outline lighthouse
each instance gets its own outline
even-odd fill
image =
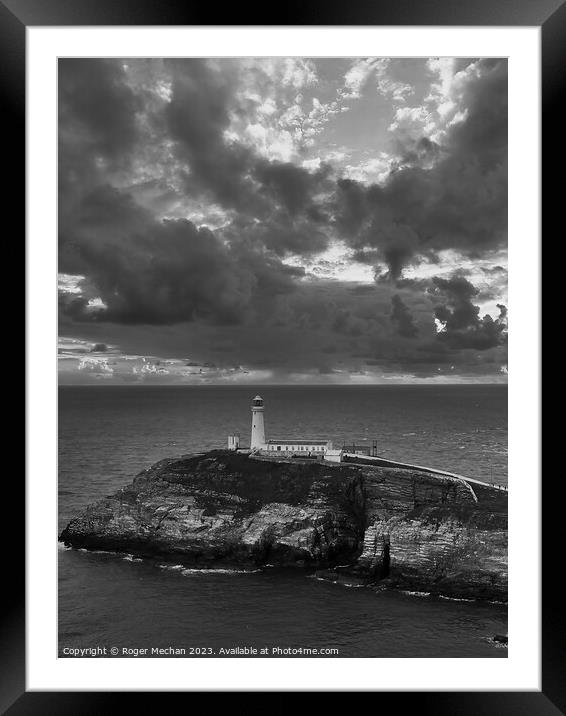
[[[250,446],[252,450],[264,448],[266,443],[264,421],[264,406],[263,399],[257,394],[252,401],[251,409],[252,413],[252,420],[251,439]]]

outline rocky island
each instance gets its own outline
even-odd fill
[[[174,560],[193,567],[233,567],[255,569],[267,566],[296,567],[332,580],[427,592],[451,597],[507,601],[507,493],[484,484],[422,471],[361,464],[331,464],[317,460],[272,459],[223,450],[163,460],[138,475],[131,484],[90,506],[81,515],[71,520],[59,537],[65,545],[80,548],[126,552],[144,557]]]

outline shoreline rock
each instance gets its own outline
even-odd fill
[[[492,637],[492,640],[495,644],[500,645],[507,646],[508,644],[508,635],[496,634]]]
[[[506,601],[507,595],[507,493],[475,485],[473,492],[462,480],[409,470],[370,466],[257,460],[225,450],[161,461],[138,475],[130,485],[86,508],[81,515],[71,520],[59,538],[66,546],[131,553],[138,556],[174,559],[194,567],[228,567],[255,568],[271,564],[279,567],[294,566],[336,581],[391,587],[453,597]]]

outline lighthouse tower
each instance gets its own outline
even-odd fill
[[[264,447],[266,442],[265,436],[264,417],[264,406],[263,399],[257,394],[252,401],[251,409],[252,413],[252,419],[251,440],[250,445],[251,449],[260,449]]]

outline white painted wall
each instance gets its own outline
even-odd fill
[[[324,458],[327,461],[340,463],[342,459],[342,450],[333,450],[331,449],[326,451]]]
[[[264,414],[264,410],[263,406],[252,406],[252,417],[251,440],[250,445],[251,449],[259,449],[265,446],[266,441],[265,437]]]
[[[231,450],[236,450],[239,448],[240,444],[240,436],[238,435],[229,435],[228,438],[228,449]]]

